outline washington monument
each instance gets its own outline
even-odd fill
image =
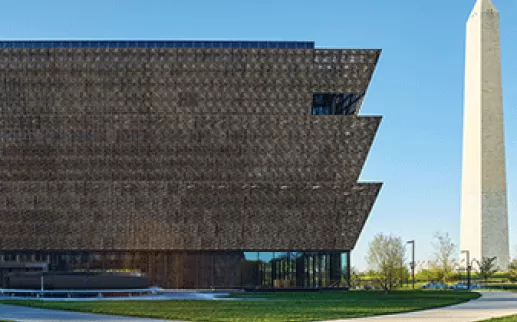
[[[509,263],[509,243],[506,176],[503,109],[499,20],[499,13],[491,0],[477,0],[466,26],[466,56],[463,143],[461,225],[460,248],[470,252],[470,258],[480,261],[484,258],[497,257],[496,264],[500,269],[506,269]]]

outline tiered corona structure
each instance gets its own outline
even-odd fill
[[[357,182],[381,118],[357,115],[381,51],[372,50],[315,49],[313,42],[145,41],[0,41],[0,283],[6,283],[7,272],[35,267],[52,271],[128,270],[145,273],[155,285],[172,288],[242,287],[247,288],[313,287],[347,286],[349,257],[382,184]]]

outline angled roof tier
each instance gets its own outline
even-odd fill
[[[7,83],[12,83],[12,91],[30,95],[22,102],[17,102],[14,95],[0,102],[1,111],[17,114],[34,115],[44,112],[73,114],[80,113],[132,113],[157,108],[160,113],[191,114],[221,114],[306,115],[311,113],[313,94],[329,93],[352,94],[360,98],[354,101],[354,110],[359,112],[381,51],[376,49],[332,49],[328,48],[288,49],[314,47],[313,42],[262,42],[196,41],[192,42],[174,41],[125,41],[0,41],[0,74],[5,75]],[[52,104],[48,106],[40,103],[40,99],[50,100]],[[180,47],[185,45],[206,46],[206,48]]]

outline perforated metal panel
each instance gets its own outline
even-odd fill
[[[379,54],[377,50],[159,48],[7,48],[0,46],[0,250],[30,249],[35,250],[129,250],[133,249],[178,250],[221,250],[352,249],[380,189],[380,184],[356,183],[381,117],[311,116],[312,95],[317,92],[365,93]]]

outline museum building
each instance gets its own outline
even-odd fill
[[[381,187],[381,183],[357,182],[382,117],[358,115],[381,50],[315,48],[314,42],[254,41],[0,41],[0,287],[9,286],[9,275],[18,272],[129,272],[147,276],[151,284],[166,288],[248,288],[252,289],[348,287],[351,254]]]

